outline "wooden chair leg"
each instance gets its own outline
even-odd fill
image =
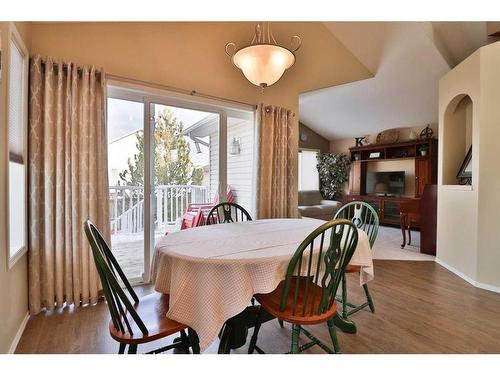
[[[400,224],[402,233],[403,241],[401,245],[401,249],[405,249],[404,248],[406,244],[406,222],[404,216],[401,216],[401,222]]]
[[[122,343],[120,343],[119,346],[119,350],[118,354],[124,354],[125,352],[126,344]]]
[[[408,227],[408,245],[411,245],[411,228],[409,224]]]
[[[334,349],[334,352],[337,354],[341,353],[341,351],[340,347],[336,333],[336,327],[335,329],[334,319],[331,319],[327,321],[327,323],[330,335]]]
[[[291,354],[295,354],[299,353],[299,343],[300,329],[300,325],[294,324],[292,326]]]
[[[136,354],[137,352],[137,344],[131,344],[129,345],[128,354]]]
[[[347,284],[345,272],[342,276],[342,317],[345,319],[347,319],[348,315],[347,302]]]
[[[375,309],[374,305],[373,300],[369,292],[368,287],[366,284],[363,284],[363,289],[364,289],[368,304],[372,313],[375,313]]]

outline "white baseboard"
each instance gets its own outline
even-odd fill
[[[22,335],[28,322],[30,316],[28,312],[27,311],[26,315],[21,323],[17,332],[13,340],[9,349],[8,354],[14,354],[15,351]]]
[[[500,293],[500,287],[492,285],[479,282],[471,278],[455,268],[451,266],[442,260],[436,257],[435,262],[442,266],[451,272],[455,274],[463,279],[475,287],[494,292],[499,293]]]

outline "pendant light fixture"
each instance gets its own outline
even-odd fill
[[[279,45],[275,39],[272,33],[269,22],[259,22],[255,28],[255,34],[250,45],[237,49],[235,43],[231,42],[227,44],[225,48],[226,54],[230,57],[233,64],[241,70],[246,78],[253,84],[263,89],[275,83],[281,78],[285,71],[293,65],[295,61],[295,52],[301,47],[301,39],[298,35],[291,38],[291,45],[295,44],[295,48],[290,49]]]

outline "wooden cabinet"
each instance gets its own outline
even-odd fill
[[[436,255],[437,231],[437,220],[436,216],[437,208],[437,185],[426,185],[421,199],[420,210],[422,219],[421,226],[421,244],[420,248],[421,252],[431,255]]]
[[[431,178],[431,163],[430,158],[415,158],[415,197],[421,197],[423,193],[425,185],[432,183]]]
[[[376,144],[349,148],[351,156],[351,161],[370,162],[384,160],[397,160],[421,158],[429,158],[432,162],[437,161],[437,139],[427,139],[387,144]],[[422,155],[424,147],[426,152],[425,155]]]
[[[412,200],[420,203],[420,199],[415,198],[395,197],[384,197],[364,195],[349,195],[345,197],[346,202],[359,201],[363,201],[369,204],[378,212],[380,224],[400,225],[400,207],[401,203]]]
[[[400,203],[405,200],[397,199],[382,199],[381,201],[382,209],[382,213],[380,218],[381,222],[391,224],[399,224],[400,220]]]
[[[434,141],[429,143],[429,149],[428,154],[424,157],[420,156],[415,158],[415,197],[422,197],[424,190],[425,186],[431,184],[437,184],[437,145]]]
[[[364,195],[366,192],[366,177],[369,163],[376,162],[382,162],[392,160],[414,160],[415,180],[414,197],[418,198],[422,196],[425,185],[437,183],[437,139],[431,139],[427,140],[420,140],[390,144],[372,145],[350,148],[351,158],[351,168],[349,182],[349,195]],[[426,148],[426,154],[422,155],[422,148]]]
[[[358,195],[362,194],[362,188],[365,184],[366,172],[366,164],[359,161],[355,161],[351,163],[350,175],[349,180],[349,190],[350,194]]]
[[[350,194],[345,197],[346,202],[355,201],[365,201],[374,207],[378,213],[381,224],[400,225],[400,210],[402,202],[415,201],[422,214],[421,251],[431,254],[435,254],[436,198],[428,198],[430,190],[430,186],[437,183],[437,139],[432,139],[420,140],[387,144],[370,145],[350,148],[351,166],[349,185]],[[415,190],[414,197],[395,197],[366,195],[366,177],[369,164],[375,162],[383,163],[388,160],[414,160]],[[422,156],[424,148],[426,152]]]

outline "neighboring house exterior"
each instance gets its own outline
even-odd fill
[[[133,158],[137,151],[136,143],[137,139],[137,134],[142,133],[142,129],[137,129],[137,130],[112,140],[108,144],[108,167],[109,185],[114,186],[119,184],[123,185],[125,183],[120,182],[119,173],[129,168],[128,167],[128,160]]]
[[[120,173],[128,169],[128,160],[133,159],[134,155],[138,152],[136,144],[138,134],[142,133],[142,129],[138,129],[134,131],[112,140],[108,144],[108,167],[109,185],[112,186],[125,184],[120,180],[119,173]],[[201,153],[197,153],[193,140],[188,137],[186,137],[190,147],[190,158],[193,163],[194,167],[202,167],[204,171],[203,185],[209,186],[209,172],[210,170],[208,152],[207,148],[202,146],[200,147]]]
[[[253,212],[253,197],[252,193],[255,179],[254,174],[255,155],[254,148],[254,139],[255,135],[253,114],[249,112],[233,111],[229,111],[227,119],[227,182],[230,186],[235,196],[236,202],[243,206],[252,214]],[[210,201],[213,201],[218,191],[219,171],[219,116],[216,114],[212,114],[185,129],[184,133],[192,140],[201,139],[207,141],[210,159],[205,174],[204,183],[209,189],[209,195]],[[233,152],[233,142],[235,138],[239,145],[238,152]],[[206,146],[200,146],[202,151],[206,150]]]

